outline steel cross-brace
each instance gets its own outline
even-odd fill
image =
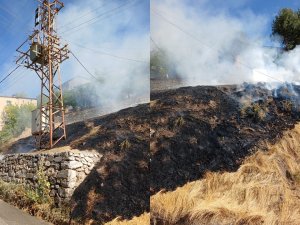
[[[39,5],[36,11],[35,22],[35,30],[21,46],[17,50],[19,56],[16,63],[36,72],[41,81],[41,88],[39,105],[36,119],[38,124],[36,129],[32,133],[36,138],[37,149],[47,148],[51,148],[61,140],[66,138],[66,132],[64,110],[62,87],[60,69],[60,64],[67,59],[69,51],[67,45],[61,46],[60,39],[57,34],[55,24],[55,17],[63,7],[63,3],[58,0],[38,0]]]

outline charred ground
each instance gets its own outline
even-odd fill
[[[68,138],[66,142],[60,144],[60,147],[69,146],[74,149],[85,150],[95,150],[104,156],[98,163],[80,186],[76,190],[72,198],[72,211],[71,216],[74,221],[79,219],[82,224],[102,224],[117,217],[128,219],[142,214],[149,211],[149,190],[148,173],[149,151],[149,104],[143,104],[135,107],[124,109],[115,113],[81,122],[71,124],[67,126]],[[33,143],[31,136],[20,140],[12,145],[8,152],[14,152],[24,143]]]
[[[209,86],[187,87],[165,91],[152,92],[150,107],[151,114],[150,129],[151,138],[150,143],[151,160],[150,165],[150,179],[151,195],[162,189],[171,190],[190,181],[200,179],[206,171],[233,171],[237,170],[243,159],[252,153],[262,142],[267,140],[275,142],[282,134],[284,130],[291,129],[299,118],[299,108],[296,96],[300,94],[299,87],[285,85],[275,90],[268,90],[264,84],[251,85],[245,84],[241,86],[225,86],[215,87]]]

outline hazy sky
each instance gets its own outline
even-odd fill
[[[280,42],[279,38],[273,40],[270,38],[272,27],[272,22],[279,10],[285,7],[295,9],[300,8],[300,2],[295,0],[268,1],[250,0],[188,0],[184,1],[178,0],[151,0],[151,34],[153,42],[150,48],[160,48],[164,49],[170,60],[173,66],[173,70],[184,80],[190,85],[206,85],[237,84],[245,82],[295,82],[300,83],[300,47],[288,52],[279,55],[278,48],[266,48],[266,46],[280,46]]]
[[[263,17],[268,21],[263,31],[265,35],[270,35],[271,31],[271,24],[275,16],[281,8],[291,8],[295,10],[300,8],[300,2],[297,0],[229,0],[225,1],[221,0],[212,0],[209,5],[210,5],[212,10],[214,9],[218,10],[228,10],[228,13],[238,18],[242,19],[247,16],[247,12],[251,12],[255,14],[259,15]],[[195,4],[200,0],[190,0]]]
[[[110,83],[115,83],[117,80],[120,85],[117,89],[126,88],[131,80],[139,77],[135,88],[147,86],[149,82],[149,79],[147,70],[149,62],[149,29],[150,23],[149,12],[149,1],[147,0],[73,0],[64,0],[65,7],[61,11],[58,17],[57,23],[62,41],[69,44],[70,48],[92,73],[106,80],[104,89],[108,87]],[[0,78],[2,79],[9,71],[15,67],[14,61],[17,55],[16,49],[33,31],[34,12],[38,4],[37,0],[3,0],[0,6]],[[10,77],[10,78],[0,85],[0,95],[9,95],[21,92],[26,93],[33,98],[39,94],[40,86],[40,81],[34,72],[24,69],[20,69]],[[72,57],[62,65],[62,76],[63,82],[77,76],[86,77],[86,79],[92,79]],[[120,56],[126,59],[120,59],[113,56]],[[139,61],[126,60],[127,58]]]
[[[58,18],[59,33],[65,42],[69,43],[71,49],[92,73],[106,79],[104,90],[108,89],[110,85],[117,82],[121,85],[117,89],[123,89],[130,85],[137,89],[145,89],[149,82],[147,71],[149,59],[149,40],[150,18],[149,0],[64,0],[65,5]],[[188,8],[192,8],[194,12],[208,12],[212,15],[225,14],[229,17],[241,21],[245,24],[244,31],[249,35],[264,37],[264,45],[270,45],[269,37],[271,30],[271,22],[280,8],[287,7],[295,9],[300,7],[298,0],[210,0],[181,0],[181,4]],[[34,12],[37,6],[37,0],[2,0],[0,7],[0,79],[15,67],[16,49],[32,32],[33,28]],[[34,73],[25,69],[20,69],[0,85],[0,95],[10,95],[16,93],[23,92],[32,97],[38,96],[40,81]],[[62,80],[66,81],[77,76],[81,76],[92,79],[72,57],[62,65]],[[164,1],[158,0],[150,0],[153,7]],[[108,54],[137,60],[141,62],[117,58]],[[172,9],[172,1],[175,3],[179,1],[167,0]],[[132,81],[138,76],[138,81]],[[251,22],[251,18],[255,18],[255,21]],[[83,22],[92,21],[82,25]]]
[[[271,35],[271,25],[274,18],[280,9],[285,8],[291,8],[295,10],[300,8],[300,0],[224,0],[185,0],[179,2],[189,8],[193,8],[196,12],[198,8],[200,13],[200,11],[205,11],[215,15],[227,13],[230,17],[234,17],[239,20],[246,20],[249,15],[253,14],[261,17],[262,21],[266,23],[262,30],[260,34],[267,36]],[[154,7],[157,6],[161,2],[166,2],[165,0],[152,0],[150,4]],[[176,4],[177,0],[169,0],[168,2]],[[251,28],[251,23],[247,25]],[[247,30],[247,27],[244,29]]]

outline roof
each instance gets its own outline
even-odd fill
[[[38,100],[35,98],[22,97],[10,96],[0,96],[0,98],[9,98],[18,99],[31,100]]]

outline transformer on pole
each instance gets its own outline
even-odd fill
[[[35,12],[35,28],[33,34],[16,50],[20,54],[16,62],[18,64],[35,71],[41,80],[41,92],[39,108],[37,110],[33,119],[37,123],[33,126],[32,133],[36,138],[37,149],[47,148],[51,148],[61,140],[66,138],[66,134],[63,99],[62,88],[60,73],[60,64],[67,59],[69,51],[67,45],[61,46],[59,37],[58,37],[55,25],[55,18],[60,10],[64,7],[63,3],[58,0],[38,0],[39,5]]]

